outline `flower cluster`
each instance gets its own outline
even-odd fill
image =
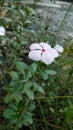
[[[5,28],[2,26],[0,26],[0,36],[5,36]]]
[[[52,63],[55,59],[55,58],[59,56],[59,54],[63,52],[63,47],[57,44],[53,49],[49,44],[42,42],[40,43],[35,43],[31,44],[29,48],[30,50],[28,57],[33,60],[35,61],[39,61],[43,62],[48,65]]]

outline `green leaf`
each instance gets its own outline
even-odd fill
[[[17,62],[16,65],[17,69],[21,71],[22,72],[26,69],[28,69],[28,67],[26,63],[22,62]]]
[[[13,87],[9,86],[4,86],[3,90],[5,90],[7,92],[11,92],[15,89]]]
[[[20,14],[23,16],[25,16],[25,12],[21,9],[19,9]]]
[[[28,98],[33,100],[34,98],[34,94],[33,90],[25,88],[25,92]]]
[[[30,68],[33,73],[37,70],[37,65],[38,64],[34,63],[30,66],[32,68]]]
[[[10,71],[9,74],[12,78],[12,80],[17,80],[19,77],[18,72],[12,71]]]
[[[24,119],[23,120],[24,125],[26,125],[26,126],[33,123],[32,114],[28,112],[24,114],[26,115],[23,116]]]
[[[22,100],[22,94],[21,93],[17,94],[19,93],[13,93],[14,97],[14,99],[18,102]]]
[[[26,76],[26,80],[27,80],[33,76],[31,72],[32,71],[28,71],[27,75]]]
[[[6,102],[4,103],[8,103],[11,102],[14,98],[13,94],[9,93],[8,93],[4,100]]]
[[[36,15],[36,12],[31,8],[30,7],[26,7],[25,10],[27,15]]]
[[[41,75],[42,79],[47,80],[48,78],[48,74],[46,73],[44,73],[46,72],[41,70],[40,73],[40,77]]]
[[[27,106],[27,111],[32,112],[35,108],[35,104],[29,104],[28,108]]]
[[[56,71],[52,70],[45,70],[46,74],[51,75],[56,75],[58,73]]]
[[[32,23],[30,20],[26,20],[25,23],[25,25],[28,25]]]
[[[22,101],[21,100],[18,104],[18,111],[21,112],[23,111],[24,107],[24,102]]]
[[[4,18],[4,21],[7,23],[14,21],[10,18]]]
[[[33,84],[34,90],[35,91],[39,92],[43,94],[44,94],[44,89],[38,85],[38,84],[34,82]]]
[[[45,93],[43,88],[39,86],[38,88],[38,92],[42,93],[43,95]]]
[[[15,111],[12,109],[6,109],[3,114],[5,118],[12,118],[16,116],[17,115]]]
[[[31,88],[32,84],[32,83],[33,82],[30,81],[26,82],[24,86],[24,91],[26,87],[27,88],[29,88],[27,89]]]
[[[71,122],[73,118],[73,104],[71,103],[66,112],[66,118],[67,122]]]
[[[23,92],[23,93],[27,93],[26,94],[29,99],[34,99],[34,93],[32,89],[31,91],[32,82],[28,82],[24,85]]]

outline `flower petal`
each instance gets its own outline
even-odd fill
[[[54,60],[54,56],[51,54],[47,52],[46,52],[42,54],[41,61],[48,65],[52,63]]]
[[[52,48],[48,50],[50,54],[52,54],[55,58],[59,56],[59,55],[57,51],[54,49]]]
[[[56,44],[54,48],[58,53],[62,53],[64,50],[65,49],[61,46],[57,44]]]
[[[29,49],[32,50],[39,49],[39,50],[43,48],[39,45],[41,44],[35,43],[34,43],[30,45]]]
[[[0,35],[3,36],[5,35],[5,28],[2,26],[0,26]]]
[[[30,51],[28,57],[33,60],[38,61],[42,60],[41,59],[41,51],[39,50],[32,50],[34,51]]]
[[[43,47],[41,48],[44,48],[46,50],[47,50],[52,47],[46,43],[43,42],[39,44]]]

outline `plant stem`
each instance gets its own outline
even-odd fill
[[[73,98],[73,96],[55,96],[53,97],[40,97],[36,98],[36,100],[47,99],[54,99],[67,98]]]
[[[52,42],[55,42],[58,36],[61,32],[61,30],[62,30],[66,20],[67,20],[69,13],[73,6],[73,1],[67,10],[63,19],[60,25],[55,37]]]
[[[37,100],[40,107],[41,112],[43,119],[43,120],[45,124],[45,130],[48,130],[45,117],[43,107],[42,108],[41,104],[39,100]]]

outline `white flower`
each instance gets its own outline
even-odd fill
[[[5,34],[5,28],[2,26],[0,26],[0,36],[4,36]]]
[[[58,58],[58,54],[56,50],[52,48],[51,47],[51,46],[46,43],[42,43],[44,42],[40,43],[34,43],[31,45],[30,46],[30,50],[29,55],[28,55],[30,59],[37,61],[41,61],[48,65],[52,63],[57,56]]]
[[[64,48],[60,45],[56,44],[54,48],[58,53],[62,53],[64,50]]]

